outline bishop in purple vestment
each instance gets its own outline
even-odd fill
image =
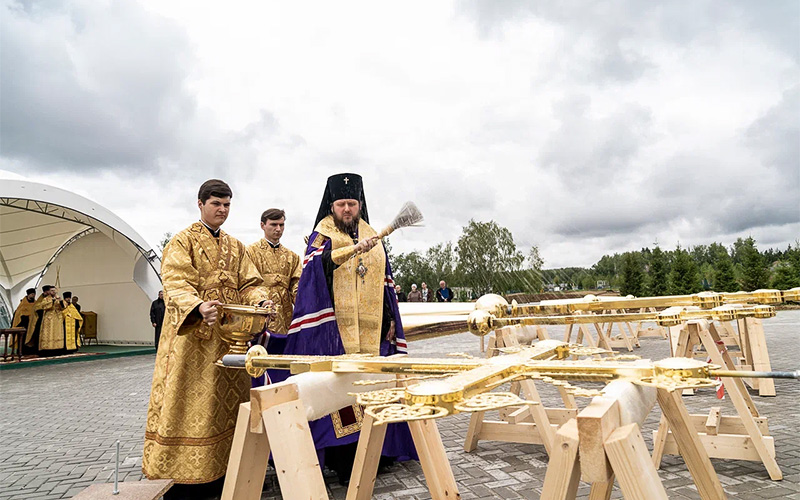
[[[396,298],[391,270],[383,244],[377,237],[377,233],[368,223],[368,215],[361,176],[348,173],[331,176],[328,180],[313,231],[308,240],[292,321],[285,339],[275,333],[270,340],[269,351],[300,355],[333,355],[363,353],[385,356],[406,352],[406,344]],[[363,414],[359,405],[353,405],[309,423],[321,464],[337,472],[341,482],[346,482],[350,475]],[[389,424],[382,453],[382,461],[418,459],[407,424]],[[285,379],[289,373],[284,371],[270,371],[270,379],[275,382]]]

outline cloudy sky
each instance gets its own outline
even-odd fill
[[[522,250],[538,244],[547,267],[590,266],[602,255],[660,243],[663,247],[732,241],[751,234],[762,247],[785,247],[800,237],[800,5],[799,1],[653,1],[271,2],[215,2],[148,0],[0,1],[0,169],[76,191],[118,213],[155,246],[164,232],[176,232],[197,218],[196,190],[209,177],[225,178],[235,191],[232,215],[224,228],[248,244],[261,236],[257,221],[262,210],[274,206],[288,210],[286,246],[302,252],[302,237],[310,231],[327,175],[344,171],[363,174],[372,224],[384,226],[406,200],[414,200],[426,215],[426,227],[405,230],[391,238],[396,251],[423,250],[436,243],[456,239],[469,219],[494,220],[510,229]]]

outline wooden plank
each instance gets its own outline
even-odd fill
[[[608,437],[620,423],[620,413],[618,401],[601,397],[595,397],[588,406],[578,414],[577,421],[579,432],[580,459],[581,473],[583,480],[589,482],[605,482],[610,478],[613,471],[607,458],[603,444]]]
[[[705,433],[709,435],[717,435],[719,430],[720,421],[720,417],[721,407],[712,407],[706,420],[705,425]]]
[[[240,404],[222,493],[221,500],[247,500],[251,499],[256,500],[260,498],[267,469],[270,446],[266,432],[254,433],[250,431],[251,402]]]
[[[737,387],[748,409],[748,412],[754,417],[759,417],[759,413],[741,378],[733,378],[726,382],[723,379],[723,384],[727,389],[733,386]],[[737,368],[729,352],[720,352],[718,349],[711,352],[709,356],[712,360],[712,362],[721,366],[725,369],[734,370]],[[719,340],[719,336],[718,332],[712,323],[706,331],[701,335],[700,339],[703,344],[716,344]]]
[[[521,388],[527,396],[527,400],[534,402],[528,405],[530,413],[536,426],[536,430],[539,434],[548,454],[551,452],[554,436],[554,431],[551,426],[547,413],[541,403],[541,399],[535,385],[532,380],[527,379],[520,381]]]
[[[374,419],[371,415],[366,414],[363,421],[346,498],[348,500],[367,500],[371,498],[377,474],[378,467],[387,427],[386,425],[374,426]]]
[[[409,427],[419,456],[422,469],[433,500],[451,500],[460,498],[456,482],[439,433],[435,419],[408,421]]]
[[[657,388],[657,399],[668,422],[682,455],[693,478],[701,499],[706,500],[717,500],[727,498],[707,453],[699,437],[692,428],[688,412],[682,402],[680,394]]]
[[[605,443],[606,451],[625,499],[658,500],[667,500],[667,494],[649,455],[646,445],[637,424],[631,424],[615,429]]]
[[[711,435],[704,433],[699,433],[698,436],[710,458],[746,460],[760,462],[762,461],[758,452],[753,444],[752,437],[745,435],[739,435],[723,434]],[[671,455],[680,455],[679,450],[673,435],[669,432],[666,439],[664,449],[664,454]],[[762,438],[770,456],[774,457],[775,453],[774,438],[770,436]],[[654,439],[656,431],[653,432]]]
[[[269,407],[261,413],[269,440],[282,496],[286,498],[297,498],[326,500],[328,497],[306,415],[305,409],[299,399]]]
[[[759,318],[744,318],[748,325],[748,330],[754,369],[757,371],[771,371],[771,366],[763,326],[763,321]],[[758,379],[758,386],[759,396],[763,397],[776,396],[774,381],[772,378]]]
[[[114,483],[92,484],[71,498],[81,500],[105,500],[109,499],[120,500],[156,500],[162,497],[174,483],[174,479],[163,479],[161,480],[144,480],[136,482],[130,481],[120,482],[118,485],[118,493],[113,495]]]
[[[286,381],[250,389],[250,402],[252,410],[250,420],[250,431],[254,433],[259,433],[263,432],[263,421],[261,417],[263,411],[272,406],[299,399],[299,391],[296,384]]]
[[[572,418],[576,417],[578,413],[578,409],[566,408],[551,408],[549,407],[545,408],[550,424],[562,425]],[[514,424],[525,422],[533,422],[529,409],[526,404],[526,406],[508,414],[503,419],[503,421]]]
[[[610,499],[614,484],[614,475],[612,475],[607,481],[603,482],[595,482],[591,484],[588,500],[608,500]]]
[[[470,422],[465,440],[464,447],[464,452],[471,452],[475,450],[480,439],[482,438],[485,412],[483,411],[472,412],[470,419]]]
[[[746,434],[746,429],[740,416],[727,416],[721,414],[719,418],[718,434]],[[706,423],[708,419],[708,415],[704,414],[690,414],[691,423],[697,433],[706,432]],[[768,424],[768,417],[759,417],[754,419],[757,426],[763,435],[769,435]]]
[[[566,409],[577,409],[576,401],[574,395],[568,391],[563,387],[557,385],[557,389],[560,395]]]
[[[483,420],[480,435],[481,440],[519,443],[526,444],[544,444],[538,428],[536,424],[526,422],[513,424],[508,422],[499,421]],[[554,435],[558,428],[558,424],[551,424],[551,431]]]
[[[545,327],[541,325],[537,325],[536,329],[537,337],[540,340],[549,340],[550,338],[549,334],[546,328],[547,327]]]
[[[579,436],[577,420],[573,419],[563,425],[556,433],[553,452],[550,456],[543,486],[541,498],[551,500],[572,500],[576,498],[581,472],[578,458],[579,442]]]
[[[570,324],[566,326],[565,331],[564,342],[570,343],[571,336],[574,324]]]
[[[665,416],[662,414],[658,428],[653,435],[653,448],[652,461],[656,469],[659,469],[664,455],[666,441],[668,436],[669,426],[668,422]]]

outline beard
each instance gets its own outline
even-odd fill
[[[333,213],[333,219],[336,227],[341,231],[351,236],[355,236],[357,233],[360,219],[360,215],[357,215],[352,218],[350,222],[345,222],[344,220],[340,219]]]

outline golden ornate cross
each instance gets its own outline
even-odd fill
[[[714,386],[714,377],[780,378],[800,378],[800,372],[761,372],[720,370],[717,366],[687,358],[668,358],[659,362],[619,360],[630,357],[566,359],[581,356],[595,356],[606,351],[546,339],[533,346],[509,351],[507,355],[484,359],[470,358],[450,359],[398,356],[386,357],[362,355],[316,356],[269,355],[262,346],[251,347],[246,356],[230,355],[223,357],[223,365],[231,367],[245,367],[251,376],[260,376],[267,369],[284,369],[293,373],[318,372],[441,376],[434,380],[421,380],[407,385],[356,394],[358,401],[380,423],[434,418],[465,411],[483,411],[526,404],[519,396],[506,392],[489,392],[505,383],[527,379],[537,379],[558,385],[577,396],[596,396],[602,392],[569,385],[570,380],[601,382],[623,379],[641,385],[653,386],[670,390]]]

